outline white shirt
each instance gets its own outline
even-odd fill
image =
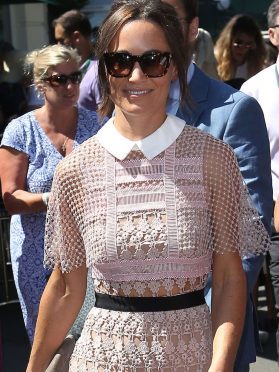
[[[175,79],[177,80],[172,81],[170,86],[168,98],[167,102],[167,106],[166,110],[168,114],[176,115],[177,112],[180,105],[180,88],[179,79]],[[189,85],[194,73],[194,66],[193,62],[191,62],[187,70],[187,84]]]
[[[276,200],[279,195],[279,56],[277,62],[269,67],[263,70],[246,81],[241,87],[241,91],[255,98],[261,106],[264,113],[269,139],[270,144],[271,158],[272,183],[273,185],[273,199]],[[257,123],[255,123],[255,131],[256,127]]]
[[[125,159],[130,152],[134,150],[139,150],[144,154],[147,159],[151,160],[165,150],[176,140],[183,130],[185,126],[185,121],[169,114],[166,119],[157,130],[143,139],[135,141],[130,140],[122,135],[114,126],[114,116],[97,132],[96,136],[101,145],[110,153],[119,160]]]
[[[242,63],[244,64],[238,66],[235,73],[235,77],[233,78],[241,78],[246,80],[248,77],[248,65],[246,61],[245,63]]]

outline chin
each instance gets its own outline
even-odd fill
[[[124,112],[130,115],[142,115],[148,111],[142,107],[134,107],[132,108],[126,108],[120,109]]]

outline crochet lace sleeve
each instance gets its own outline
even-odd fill
[[[207,200],[212,217],[212,245],[215,252],[221,253],[238,251],[241,257],[248,257],[252,255],[257,255],[266,252],[270,246],[270,238],[257,212],[254,208],[247,189],[239,169],[236,158],[231,148],[220,141],[216,141],[217,146],[207,145],[205,149],[204,169],[205,173],[205,182],[207,193]]]
[[[81,231],[82,212],[83,210],[81,202],[84,199],[81,197],[82,189],[81,185],[76,174],[66,162],[62,161],[56,169],[54,176],[51,193],[49,201],[46,221],[45,240],[45,253],[44,262],[45,266],[52,268],[59,267],[62,272],[68,272],[83,265],[86,260],[86,256]]]

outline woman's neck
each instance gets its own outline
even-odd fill
[[[75,107],[68,108],[64,110],[60,109],[58,110],[51,107],[47,105],[45,105],[35,111],[35,115],[37,118],[40,124],[46,131],[51,130],[57,132],[62,133],[70,137],[71,137],[71,134],[75,132],[77,123],[77,108]]]
[[[133,141],[141,140],[154,132],[163,124],[166,119],[167,115],[166,113],[162,113],[156,114],[151,116],[147,114],[135,115],[130,115],[123,112],[118,108],[115,108],[115,114],[114,123],[115,127],[118,131],[120,133],[125,137]]]

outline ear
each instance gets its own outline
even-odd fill
[[[193,44],[196,39],[198,34],[199,20],[199,19],[200,18],[196,17],[189,23],[188,28],[188,42]]]
[[[177,79],[178,78],[178,74],[176,66],[173,66],[172,73],[171,81],[172,80],[173,81]]]
[[[81,33],[78,31],[74,31],[72,34],[72,38],[75,42],[79,42],[80,41]]]
[[[42,94],[44,94],[46,90],[46,88],[44,84],[40,81],[35,81],[35,85],[37,90]]]
[[[276,47],[278,48],[279,46],[279,37],[276,32],[274,28],[269,28],[268,31],[269,38],[271,43]]]

